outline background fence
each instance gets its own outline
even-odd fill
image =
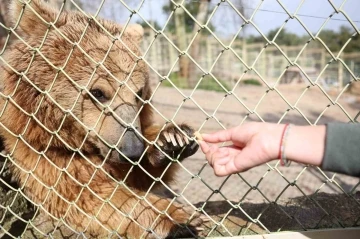
[[[157,1],[153,0],[137,1],[114,0],[96,1],[54,0],[48,2],[59,9],[86,11],[123,23],[128,21],[140,23],[144,27],[143,58],[150,69],[150,80],[154,92],[150,101],[156,111],[155,118],[162,125],[169,121],[180,123],[186,122],[201,132],[208,132],[252,121],[305,124],[313,125],[335,121],[354,122],[360,108],[359,94],[360,55],[359,18],[356,10],[360,7],[358,1],[279,1],[241,1],[235,0],[213,1]],[[211,221],[205,223],[202,234],[206,236],[229,236],[267,233],[290,230],[295,231],[324,228],[357,227],[360,222],[360,195],[358,191],[359,179],[323,171],[319,168],[295,164],[288,168],[282,168],[275,162],[224,178],[216,178],[201,152],[184,161],[176,163],[181,165],[174,184],[164,186],[172,192],[168,196],[184,204],[191,205]],[[28,201],[21,188],[11,180],[11,173],[7,167],[15,161],[9,152],[3,152],[0,171],[1,175],[0,202],[0,235],[5,238],[30,237],[36,235],[58,237],[58,232],[35,223],[39,205]],[[3,57],[15,37],[6,6],[9,1],[2,1],[0,5],[0,35],[1,39],[0,58],[1,65],[7,65],[7,60]],[[55,230],[59,228],[58,224],[64,221],[55,219]],[[73,233],[71,225],[62,225]],[[75,231],[74,237],[86,236]]]
[[[269,45],[261,55],[258,54],[264,49],[264,44],[258,43],[247,43],[243,40],[237,39],[231,44],[235,54],[226,54],[218,60],[216,60],[217,56],[221,49],[217,40],[206,36],[200,43],[199,52],[196,61],[206,69],[210,69],[215,60],[216,64],[212,69],[212,73],[225,82],[232,88],[240,78],[248,82],[251,80],[260,84],[264,84],[259,76],[260,75],[270,84],[274,84],[279,78],[282,72],[287,68],[286,72],[280,78],[280,84],[299,83],[306,83],[308,77],[314,82],[320,74],[322,67],[326,65],[331,59],[331,57],[325,48],[320,47],[319,45],[306,47],[304,53],[298,56],[298,53],[302,51],[304,45],[292,46],[280,45],[281,49],[288,59],[281,55],[276,47]],[[168,73],[178,56],[177,51],[169,44],[167,39],[159,39],[154,45],[149,53],[149,62],[162,74]],[[322,73],[318,80],[319,84],[327,90],[336,89],[340,90],[351,81],[352,77],[348,71],[344,71],[341,63],[334,64],[329,65],[326,72]],[[360,52],[341,53],[343,61],[355,75],[359,74],[360,67],[359,56]],[[246,66],[238,61],[237,55],[245,62],[256,62],[256,67],[257,73],[252,71],[242,77],[242,73],[246,70]],[[295,66],[288,66],[290,60],[292,61],[296,59],[297,63],[302,66],[302,70]],[[170,40],[176,44],[178,41],[175,35],[170,35]],[[190,43],[192,35],[185,35],[186,44]],[[195,69],[191,74],[201,75],[200,69]],[[173,72],[179,72],[179,65],[173,68]],[[152,39],[150,36],[144,44],[148,45]],[[149,36],[154,32],[148,32]],[[332,54],[337,55],[338,51]]]

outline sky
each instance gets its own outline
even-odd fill
[[[335,12],[328,0],[243,0],[246,15],[248,19],[253,15],[252,20],[261,31],[265,34],[271,30],[280,27],[288,17],[284,9],[280,6],[279,1],[291,13],[297,11],[297,15],[300,19],[313,34],[316,34],[329,16],[329,15]],[[219,36],[226,37],[234,36],[243,22],[227,2],[220,4],[211,21],[216,28],[216,32]],[[163,27],[169,16],[163,12],[162,6],[171,0],[144,0],[139,12],[142,17],[149,21],[156,21]],[[338,8],[342,9],[360,30],[360,0],[332,0],[331,2]],[[106,0],[101,14],[106,17],[110,16],[115,17],[118,22],[124,22],[129,18],[129,13],[122,5],[119,0]],[[351,27],[342,13],[334,15],[330,21],[325,25],[324,29],[331,29],[336,31],[343,25]],[[287,31],[300,35],[306,34],[306,31],[296,19],[292,19],[284,26]],[[257,31],[252,25],[248,25],[243,29],[242,34],[249,35],[257,35]],[[133,8],[137,8],[142,1],[140,0],[121,0],[128,4]],[[216,5],[221,0],[212,0],[209,8],[214,9]],[[137,16],[133,16],[132,23],[142,19]],[[198,5],[199,0],[184,0]],[[239,7],[238,1],[234,0],[230,1],[237,7]],[[94,5],[102,0],[94,0]],[[260,9],[255,12],[256,7]]]

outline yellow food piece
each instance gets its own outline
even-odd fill
[[[197,140],[203,140],[203,139],[200,133],[196,131],[194,134],[194,136],[195,136]]]

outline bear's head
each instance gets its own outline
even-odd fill
[[[139,44],[142,37],[142,27],[129,25],[125,28],[112,22],[93,18],[80,12],[60,12],[48,6],[40,0],[23,1],[23,4],[16,0],[11,3],[9,9],[13,25],[12,37],[14,41],[6,49],[1,62],[0,77],[3,96],[0,103],[4,109],[0,121],[3,125],[1,131],[19,140],[23,140],[37,151],[57,150],[78,151],[84,154],[100,154],[103,158],[115,162],[126,162],[125,156],[134,160],[140,157],[144,150],[144,140],[141,134],[143,123],[140,119],[148,106],[144,103],[150,96],[147,65],[140,58]]]

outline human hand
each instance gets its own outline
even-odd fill
[[[203,140],[199,140],[199,144],[209,163],[213,167],[214,171],[217,176],[225,176],[233,173],[246,171],[251,168],[262,164],[272,160],[277,159],[284,125],[265,123],[249,123],[240,126],[210,134],[202,134]],[[220,147],[215,144],[217,143],[230,142],[233,144],[231,145]],[[212,145],[207,144],[212,142]]]

